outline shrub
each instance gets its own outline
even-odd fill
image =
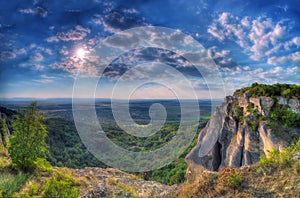
[[[251,121],[249,122],[249,126],[250,126],[252,131],[254,132],[258,130],[259,124],[257,121]]]
[[[280,129],[279,131],[280,127],[280,126],[278,122],[269,122],[268,125],[274,133],[276,137],[279,137],[280,135]]]
[[[76,186],[78,185],[74,179],[71,176],[58,172],[48,180],[45,185],[43,189],[45,198],[54,198],[52,197],[61,198],[67,197],[70,198],[75,198],[79,196],[79,188]]]
[[[272,168],[276,168],[280,167],[282,168],[291,167],[294,161],[293,157],[292,159],[292,154],[295,153],[300,152],[300,139],[299,141],[295,143],[288,147],[285,147],[283,151],[279,152],[278,150],[274,149],[270,151],[269,150],[268,156],[262,156],[261,155],[260,160],[258,163],[261,167],[268,168],[268,167]]]
[[[285,124],[285,128],[287,128],[293,126],[300,127],[300,116],[296,113],[288,109],[289,108],[283,105],[282,105],[277,104],[273,106],[270,112],[270,117],[272,120],[281,122]]]
[[[233,168],[227,167],[225,168],[221,168],[219,174],[219,183],[226,184],[231,188],[233,189],[237,189],[241,187],[242,185],[242,180],[243,180],[241,176],[239,171]]]
[[[253,113],[255,109],[254,108],[254,104],[250,102],[249,103],[247,106],[247,113],[248,111],[251,115]]]
[[[51,165],[46,159],[42,158],[38,158],[34,163],[36,167],[36,168],[38,171],[47,172],[52,172],[53,170],[52,166]]]
[[[238,171],[234,171],[234,173],[229,176],[228,184],[230,188],[236,189],[240,187],[241,187],[242,183],[242,178],[239,172]]]

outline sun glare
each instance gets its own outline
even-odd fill
[[[81,59],[84,59],[85,58],[85,54],[88,52],[86,51],[82,48],[79,48],[76,52],[77,57]]]

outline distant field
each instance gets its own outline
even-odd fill
[[[149,112],[149,108],[152,104],[157,103],[161,104],[165,107],[167,114],[167,122],[176,122],[180,121],[181,115],[180,105],[179,101],[175,100],[131,100],[130,103],[130,108],[129,112],[134,121],[138,123],[147,123],[150,121]],[[38,108],[40,112],[44,114],[45,118],[57,118],[57,117],[66,119],[71,120],[73,119],[72,110],[72,99],[44,99],[42,100],[37,100]],[[106,99],[100,99],[95,102],[96,112],[100,122],[114,121],[113,115],[112,113],[110,100]],[[4,100],[0,101],[0,105],[16,110],[20,108],[24,108],[34,100]],[[200,119],[208,119],[211,114],[211,104],[210,100],[199,100],[200,114]],[[191,107],[189,110],[191,119],[195,117],[195,110]],[[116,104],[121,106],[124,105],[124,101],[120,101]],[[215,102],[218,104],[222,102],[222,99]]]

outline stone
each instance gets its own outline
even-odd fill
[[[189,166],[189,167],[194,166],[189,171],[197,170],[197,166],[210,171],[217,171],[222,167],[238,167],[251,165],[259,161],[261,155],[265,155],[267,156],[272,149],[281,150],[292,142],[291,134],[294,136],[300,136],[300,130],[291,130],[290,133],[280,134],[280,137],[276,137],[275,133],[264,122],[259,120],[245,111],[250,102],[254,104],[255,107],[261,115],[267,117],[274,103],[273,99],[269,97],[263,97],[253,98],[249,95],[242,95],[244,96],[237,97],[227,96],[223,104],[219,107],[216,110],[204,129],[200,132],[197,144],[186,157],[185,159]],[[239,106],[244,108],[243,116],[245,117],[246,122],[238,123],[237,122],[232,114],[234,106],[238,102]],[[298,108],[298,104],[296,100],[289,101],[282,98],[281,100],[287,104],[290,104],[290,108]],[[248,123],[254,120],[259,123],[258,131],[252,131]]]

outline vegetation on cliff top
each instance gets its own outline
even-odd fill
[[[275,84],[271,85],[254,83],[250,86],[245,88],[239,89],[234,92],[234,96],[240,96],[246,93],[249,94],[251,94],[251,97],[267,96],[270,97],[282,96],[282,97],[290,99],[292,98],[296,98],[300,99],[300,85],[290,84]]]

